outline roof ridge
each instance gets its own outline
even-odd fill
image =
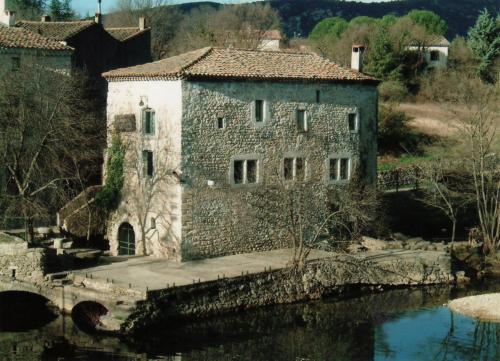
[[[182,74],[191,67],[193,66],[202,60],[210,53],[215,49],[212,47],[207,47],[205,48],[200,49],[205,51],[204,52],[196,58],[182,67],[178,73],[179,75]]]
[[[273,50],[259,49],[237,48],[214,47],[213,47],[214,50],[238,51],[252,52],[257,53],[266,53],[279,54],[281,53],[285,54],[300,55],[309,55],[316,54],[313,52],[299,52],[291,50],[280,49],[279,51]]]

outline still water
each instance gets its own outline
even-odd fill
[[[388,291],[341,300],[330,299],[305,304],[287,305],[229,314],[206,320],[184,324],[166,324],[159,330],[151,330],[137,338],[130,340],[87,334],[79,330],[69,317],[57,317],[28,329],[25,324],[32,318],[35,322],[35,310],[31,304],[23,313],[19,308],[24,304],[16,301],[16,311],[24,315],[19,332],[13,332],[12,301],[0,301],[0,306],[5,312],[0,312],[0,348],[0,360],[120,360],[217,361],[241,360],[256,361],[305,361],[374,360],[378,361],[395,360],[409,361],[446,360],[468,360],[495,361],[500,360],[500,324],[478,322],[472,319],[451,313],[443,304],[450,299],[466,295],[496,291],[500,291],[500,285],[490,283],[464,289],[432,288]]]

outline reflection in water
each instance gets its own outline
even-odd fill
[[[452,314],[442,305],[451,297],[457,296],[457,291],[446,288],[426,288],[428,289],[396,290],[339,301],[327,300],[312,303],[272,307],[225,315],[201,321],[186,323],[174,322],[130,340],[86,334],[80,331],[69,318],[61,317],[43,327],[31,331],[14,333],[0,332],[0,360],[124,360],[217,361],[242,360],[261,361],[390,360],[498,360],[500,355],[498,337],[500,329],[498,324],[478,323],[468,318]],[[461,292],[471,294],[471,289]]]

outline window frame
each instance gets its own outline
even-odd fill
[[[144,179],[150,179],[154,177],[155,168],[154,165],[154,155],[153,151],[146,149],[145,148],[142,152],[142,167],[143,173],[142,175]],[[150,158],[148,157],[151,156]]]
[[[262,160],[260,156],[256,154],[247,154],[245,155],[241,155],[233,156],[230,161],[229,178],[229,182],[231,186],[236,188],[245,187],[253,187],[258,185],[262,183]],[[243,162],[243,175],[241,183],[236,183],[234,177],[235,163],[239,161]],[[255,175],[256,181],[248,184],[248,161],[255,161],[256,163]]]
[[[227,125],[227,122],[225,117],[221,116],[217,116],[216,119],[215,124],[215,128],[218,130],[222,130],[226,129]],[[222,122],[222,127],[220,127],[220,122]]]
[[[19,56],[12,56],[11,59],[11,71],[13,72],[17,72],[20,70],[21,66],[21,57]]]
[[[325,165],[325,181],[329,184],[339,184],[348,183],[351,179],[354,160],[352,155],[348,153],[333,153],[335,154],[330,154],[326,160]],[[347,179],[341,179],[342,169],[341,170],[342,159],[347,159]],[[331,170],[331,161],[336,160],[337,165],[336,178],[332,180],[330,174]]]
[[[259,98],[261,99],[256,99],[251,102],[251,119],[255,126],[259,127],[263,126],[270,121],[271,117],[270,110],[270,103],[267,99]],[[262,112],[261,117],[262,115],[262,119],[261,121],[257,121],[257,103],[258,101],[262,102]]]
[[[301,133],[305,133],[308,132],[309,128],[309,119],[308,112],[306,109],[302,108],[298,108],[295,113],[296,127],[297,131]],[[302,127],[301,129],[299,115],[300,114],[303,113],[304,119],[303,118],[304,125],[303,129]]]
[[[349,112],[347,115],[347,126],[349,133],[354,134],[359,132],[360,124],[360,116],[359,111],[355,110],[357,111]],[[351,130],[350,125],[350,116],[353,115],[354,115],[354,130]]]
[[[441,58],[441,52],[438,50],[430,50],[430,54],[429,55],[430,61],[435,62],[439,62]],[[437,58],[434,57],[436,56]]]
[[[282,159],[281,163],[282,175],[282,179],[286,182],[305,182],[308,178],[308,161],[306,157],[301,154],[294,153],[292,154],[285,154],[285,155]],[[285,168],[285,164],[287,159],[292,159],[292,179],[286,179]],[[303,178],[299,180],[297,178],[297,159],[301,159],[303,162]]]
[[[148,107],[141,110],[142,128],[142,135],[146,137],[155,137],[156,135],[156,113],[154,109]],[[150,128],[152,128],[152,132],[146,132],[147,126],[146,128],[147,119],[147,115],[145,114],[152,114],[152,118],[150,118]]]

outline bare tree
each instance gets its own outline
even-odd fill
[[[77,168],[83,172],[85,168],[91,172],[96,169],[102,147],[103,127],[91,104],[84,94],[85,85],[78,77],[72,78],[35,65],[23,65],[19,71],[2,75],[0,82],[0,167],[6,170],[6,195],[7,201],[6,214],[21,217],[24,221],[27,241],[32,243],[34,234],[33,227],[36,219],[49,220],[71,195],[75,186]]]

